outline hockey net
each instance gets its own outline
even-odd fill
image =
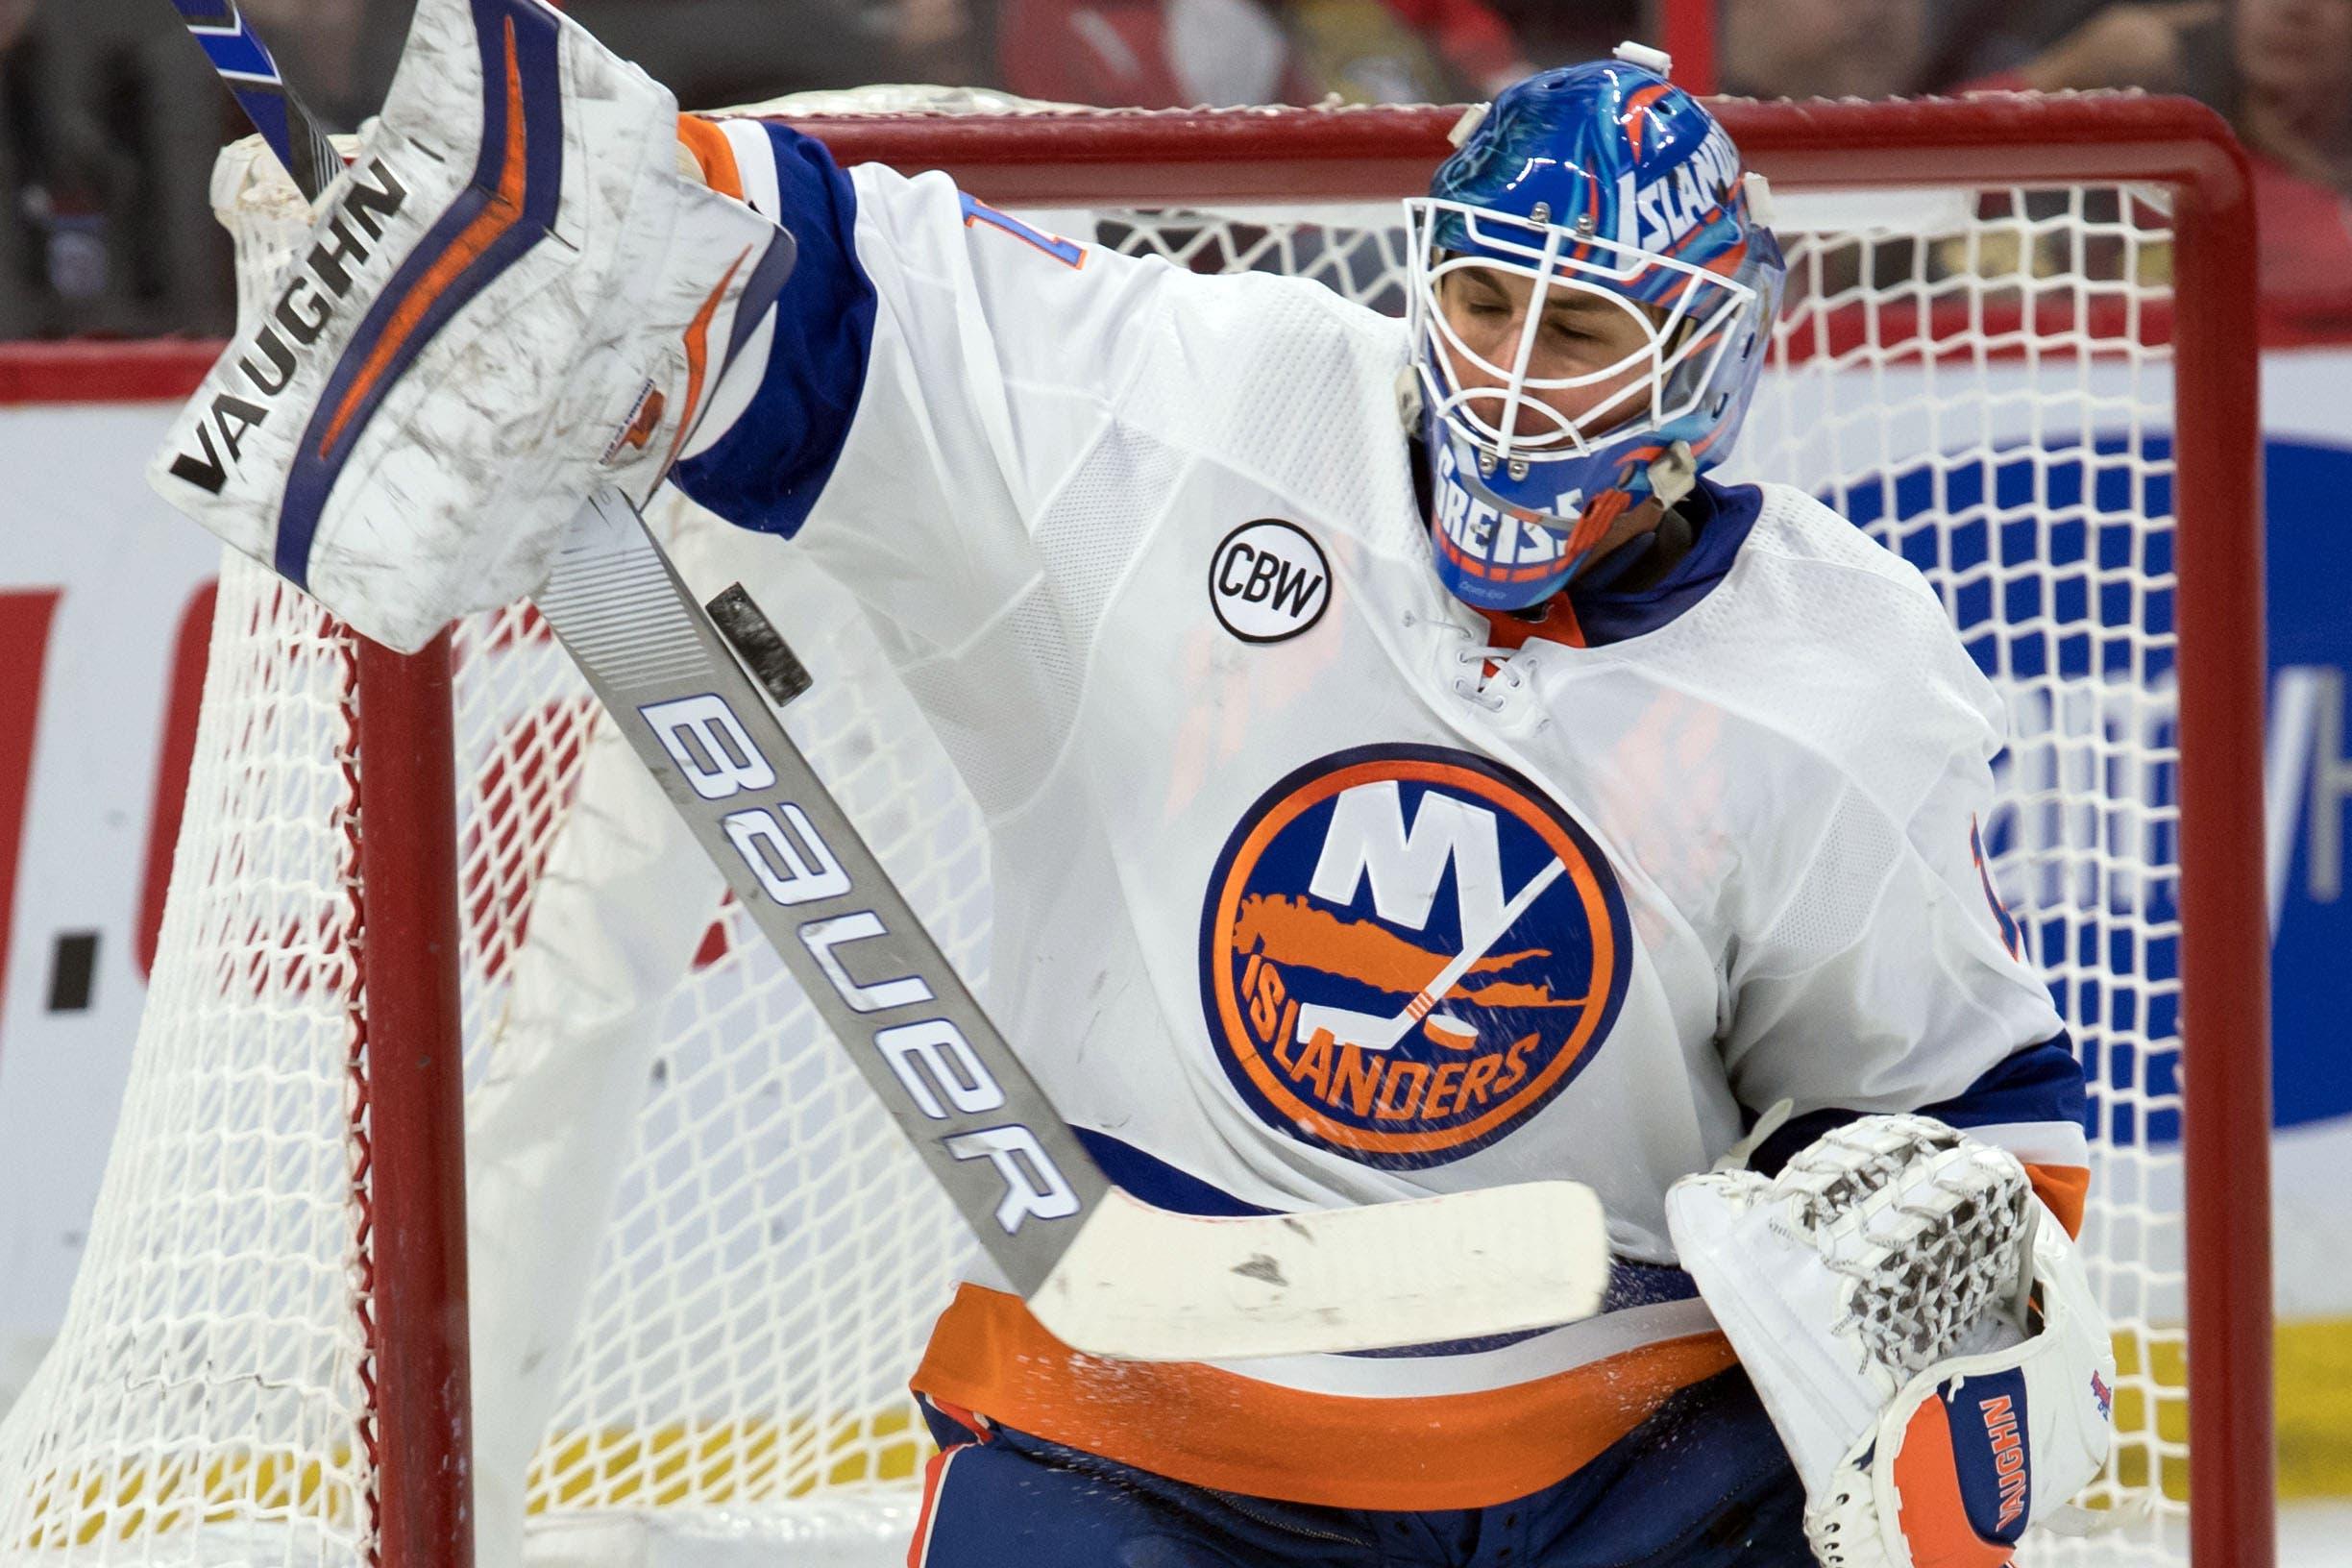
[[[758,938],[687,849],[534,614],[519,606],[458,627],[453,644],[459,953],[473,1219],[475,1471],[484,1562],[859,1563],[901,1556],[925,1445],[903,1384],[970,1241]],[[1801,483],[1923,568],[2010,707],[2000,810],[1985,825],[1986,868],[2055,992],[2093,1081],[2094,1184],[2083,1242],[2118,1329],[2117,1457],[2087,1501],[2119,1522],[2094,1541],[2033,1545],[2028,1560],[2172,1561],[2187,1556],[2189,1294],[2183,1161],[2182,763],[2178,502],[2200,466],[2250,465],[2249,434],[2195,430],[2174,396],[2186,213],[2203,213],[2196,160],[2119,150],[2212,136],[2124,106],[1986,127],[1960,107],[1821,106],[1801,125],[1752,107],[1731,128],[1779,190],[1792,289],[1764,388],[1729,477]],[[398,937],[371,930],[360,781],[405,766],[358,745],[355,647],[304,598],[235,557],[224,563],[198,744],[152,988],[88,1251],[57,1346],[0,1432],[0,1560],[354,1564],[382,1560],[383,1455],[414,1434],[386,1430],[378,1192],[366,970]],[[1403,237],[1393,201],[1441,154],[1448,115],[1103,116],[962,120],[827,121],[846,154],[947,161],[970,188],[1055,229],[1200,270],[1296,271],[1388,312],[1402,308]],[[990,872],[973,808],[846,598],[767,548],[673,503],[658,520],[696,587],[749,580],[819,677],[789,722],[956,962],[985,989]],[[2229,1013],[2254,992],[2198,998],[2196,1052],[2261,1050]],[[2074,156],[1919,157],[1922,113],[1953,147],[2073,138]],[[1876,137],[1911,152],[1879,164],[1821,152]],[[2266,1315],[2266,1268],[2233,1311]],[[1269,189],[1327,186],[1332,197],[1267,201]],[[2198,1384],[2201,1418],[2234,1394]],[[248,249],[272,233],[245,211]],[[2195,744],[2234,744],[2218,721]]]

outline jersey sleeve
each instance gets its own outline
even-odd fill
[[[821,144],[777,121],[684,119],[680,137],[712,184],[776,219],[796,240],[796,263],[775,309],[730,371],[674,477],[693,500],[740,527],[796,539],[872,609],[943,646],[980,623],[1037,575],[1028,524],[1095,439],[1139,363],[1147,327],[1180,271],[1045,233],[962,192],[942,173],[909,179],[877,164],[842,171]]]
[[[1727,1066],[1740,1102],[1754,1113],[1787,1099],[1793,1117],[1757,1149],[1752,1164],[1767,1173],[1830,1127],[1864,1115],[1923,1112],[2019,1155],[2047,1207],[2072,1231],[2078,1227],[2088,1178],[2084,1081],[2064,1028],[1986,868],[1981,822],[1994,796],[1989,763],[1998,745],[1997,708],[1972,668],[1946,681],[1942,695],[1966,700],[1914,701],[1910,723],[1892,722],[1887,746],[1917,740],[1919,728],[1942,732],[1945,761],[1916,802],[1889,801],[1883,779],[1850,775],[1823,816],[1816,847],[1758,938],[1738,950],[1730,977],[1732,1012],[1724,1045]],[[1942,707],[1940,722],[1916,717]]]

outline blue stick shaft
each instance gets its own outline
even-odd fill
[[[288,86],[272,55],[239,12],[236,0],[171,0],[253,125],[258,130],[306,197],[316,200],[344,167],[330,139]]]

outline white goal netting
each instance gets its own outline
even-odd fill
[[[474,1183],[478,1476],[486,1562],[853,1563],[900,1557],[923,1443],[903,1384],[968,1241],[711,872],[677,854],[663,804],[599,727],[591,698],[532,615],[518,608],[463,627],[456,645],[463,988]],[[1926,571],[2010,707],[2003,806],[1985,830],[1988,870],[2057,994],[2094,1082],[2095,1183],[2085,1240],[2119,1329],[2118,1457],[2091,1500],[2129,1521],[2101,1539],[2027,1553],[2145,1563],[2178,1556],[2185,1439],[2179,1204],[2169,364],[2151,323],[2169,306],[2168,223],[2150,192],[2076,186],[1793,197],[1781,214],[1793,286],[1775,364],[1729,476],[1802,483]],[[0,1562],[355,1564],[375,1561],[372,1366],[362,1214],[369,1112],[355,1050],[360,961],[354,793],[351,649],[307,601],[234,559],[224,566],[198,747],[148,1009],[92,1237],[59,1343],[0,1432]],[[986,985],[988,888],[974,812],[845,597],[680,507],[668,518],[682,569],[702,592],[746,578],[819,675],[790,723],[965,972]],[[1402,227],[1385,205],[1039,212],[1040,225],[1196,268],[1299,271],[1386,311],[1401,308]]]

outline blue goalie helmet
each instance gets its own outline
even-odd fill
[[[1766,351],[1786,267],[1775,237],[1752,209],[1750,184],[1727,134],[1696,99],[1665,80],[1666,57],[1628,44],[1614,60],[1543,71],[1501,93],[1436,173],[1429,198],[1408,201],[1411,251],[1410,331],[1434,496],[1433,533],[1438,574],[1457,598],[1486,611],[1536,606],[1566,584],[1617,518],[1654,494],[1677,501],[1693,476],[1727,456],[1745,416]]]

